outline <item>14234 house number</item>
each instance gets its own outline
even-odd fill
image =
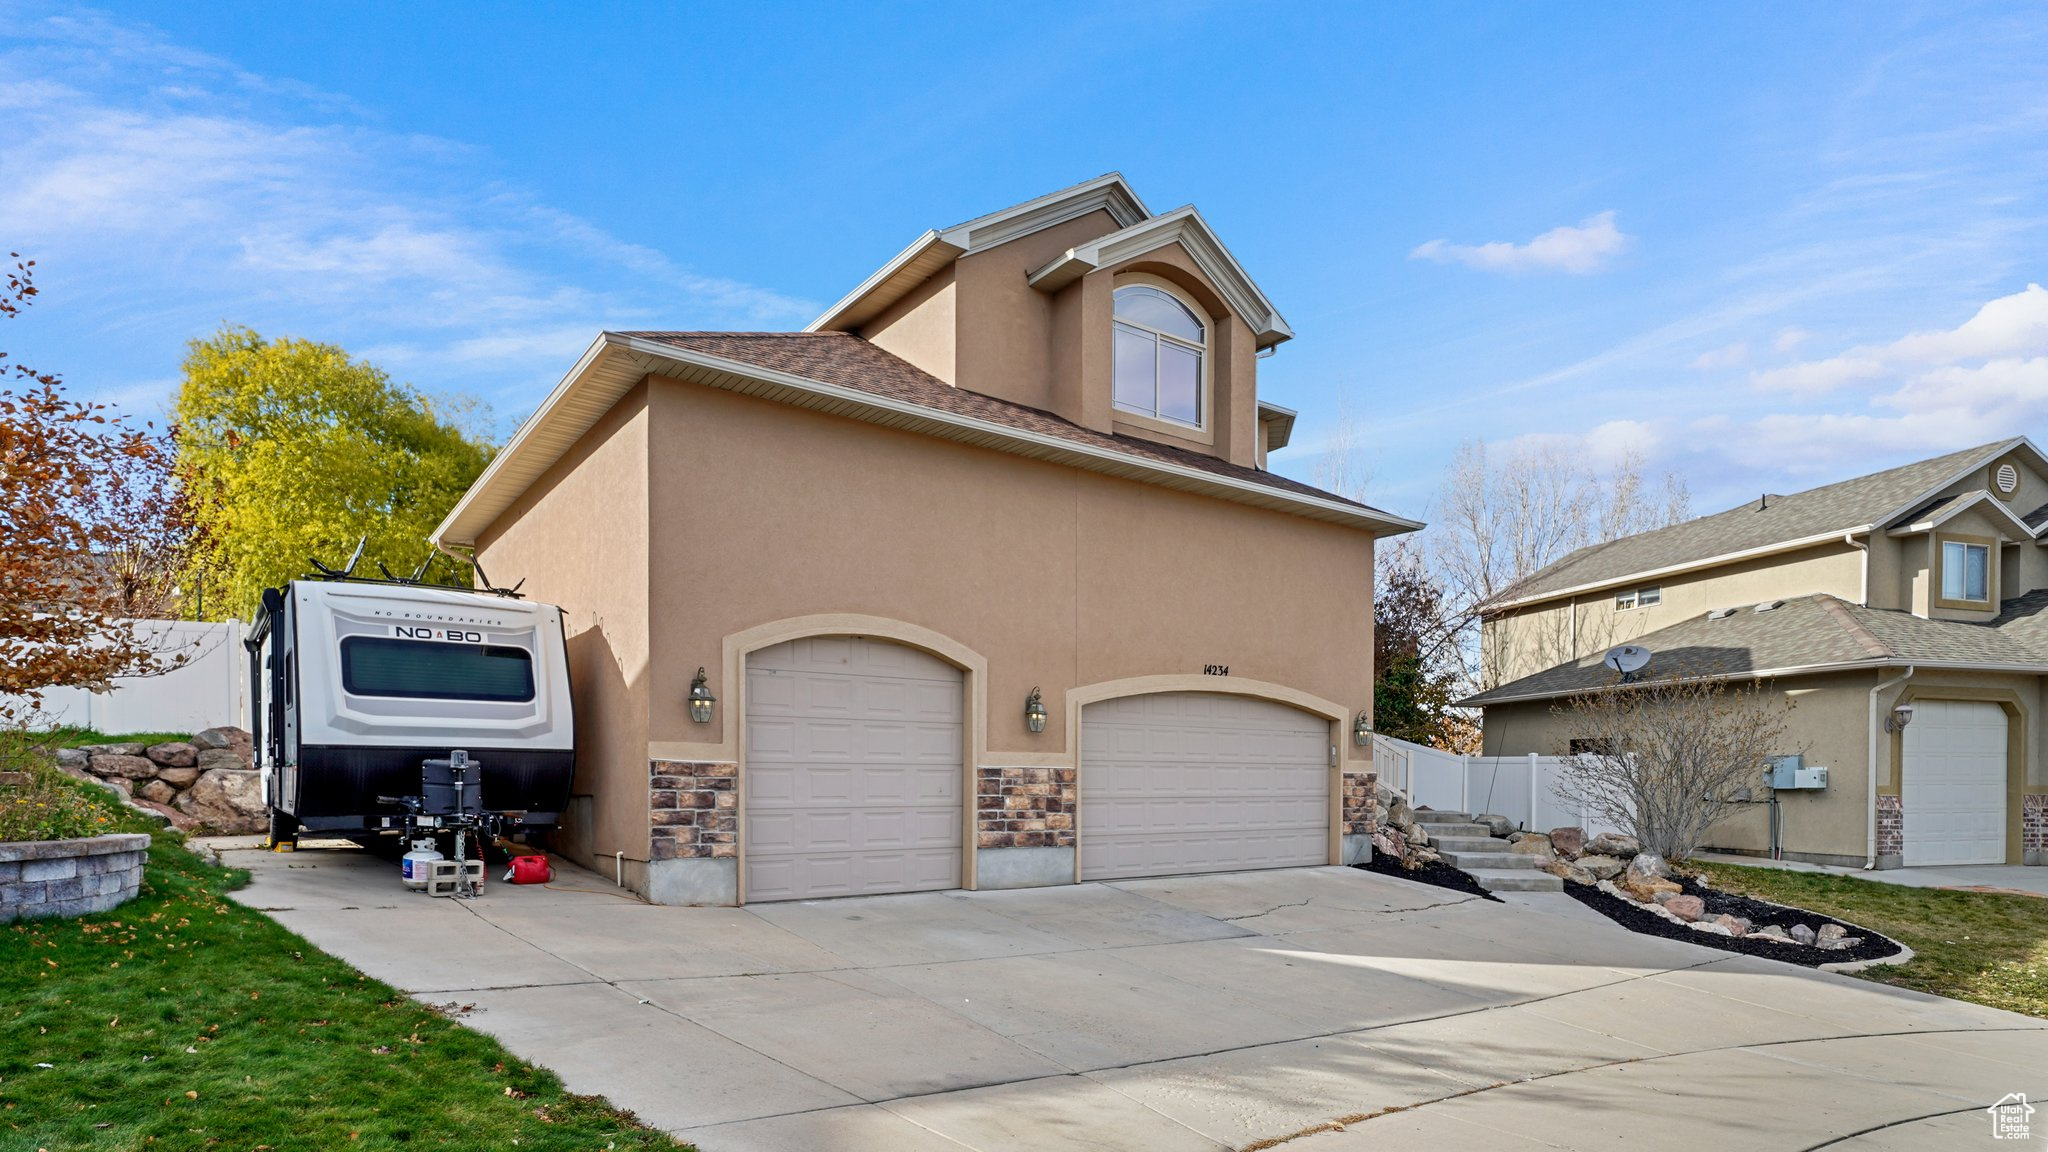
[[[1212,664],[1206,664],[1203,669],[1203,674],[1213,676],[1227,676],[1231,673],[1228,665]]]

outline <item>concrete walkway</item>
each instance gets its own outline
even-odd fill
[[[2011,1091],[2048,1097],[2048,1022],[1623,931],[1561,895],[1529,894],[1498,904],[1348,869],[1318,868],[988,893],[951,892],[718,909],[656,908],[620,896],[608,878],[565,868],[553,889],[491,884],[482,899],[462,904],[403,892],[393,866],[344,850],[275,855],[216,841],[224,859],[257,875],[238,897],[369,973],[452,1010],[584,1093],[600,1094],[707,1150],[959,1152],[964,1149],[1238,1149],[1279,1140],[1292,1150],[1956,1148],[1990,1136],[1983,1108]]]
[[[1699,853],[1694,858],[1702,862],[1844,876],[1905,886],[1983,891],[1991,890],[2048,896],[2048,867],[2011,865],[1961,865],[1867,870],[1786,860],[1778,861],[1741,855],[1718,853]]]

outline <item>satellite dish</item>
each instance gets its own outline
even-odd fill
[[[1603,664],[1628,679],[1647,665],[1653,654],[1651,650],[1640,645],[1626,644],[1609,649],[1603,659]]]

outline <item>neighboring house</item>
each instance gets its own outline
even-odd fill
[[[1977,863],[2048,863],[2048,755],[2041,727],[2048,668],[2048,462],[2028,439],[2017,438],[1790,495],[1768,495],[1730,511],[1579,550],[1507,590],[1483,609],[1482,644],[1498,685],[1466,702],[1484,708],[1484,747],[1489,754],[1558,753],[1562,720],[1554,711],[1575,695],[1616,683],[1600,660],[1608,646],[1633,642],[1654,652],[1644,678],[1708,676],[1763,682],[1792,701],[1790,752],[1829,769],[1826,789],[1779,791],[1782,853],[1790,858],[1838,864],[1889,866]],[[1714,830],[1713,846],[1756,854],[1772,850],[1766,807],[1761,803]]]
[[[473,549],[491,578],[566,609],[579,732],[577,795],[556,846],[663,903],[724,903],[1334,863],[1356,858],[1370,829],[1370,758],[1350,734],[1370,698],[1374,539],[1420,525],[1265,471],[1266,453],[1286,444],[1294,414],[1258,398],[1259,359],[1293,333],[1192,206],[1156,215],[1114,174],[920,237],[801,333],[603,332],[438,529],[438,545]],[[700,715],[689,705],[701,665]]]

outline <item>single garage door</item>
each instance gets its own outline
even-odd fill
[[[961,877],[963,745],[961,671],[930,655],[900,645],[857,637],[817,637],[790,642],[752,653],[747,666],[743,855],[747,902],[957,888]]]
[[[2007,774],[2007,719],[2001,706],[1980,702],[1916,700],[1915,714],[1903,734],[1902,800],[1904,823],[1904,864],[1915,865],[2004,863],[2005,859]]]
[[[1330,820],[1329,722],[1277,703],[1237,696],[1201,693],[1169,693],[1118,698],[1085,706],[1082,714],[1079,813],[1082,879],[1100,879],[1327,864]]]

